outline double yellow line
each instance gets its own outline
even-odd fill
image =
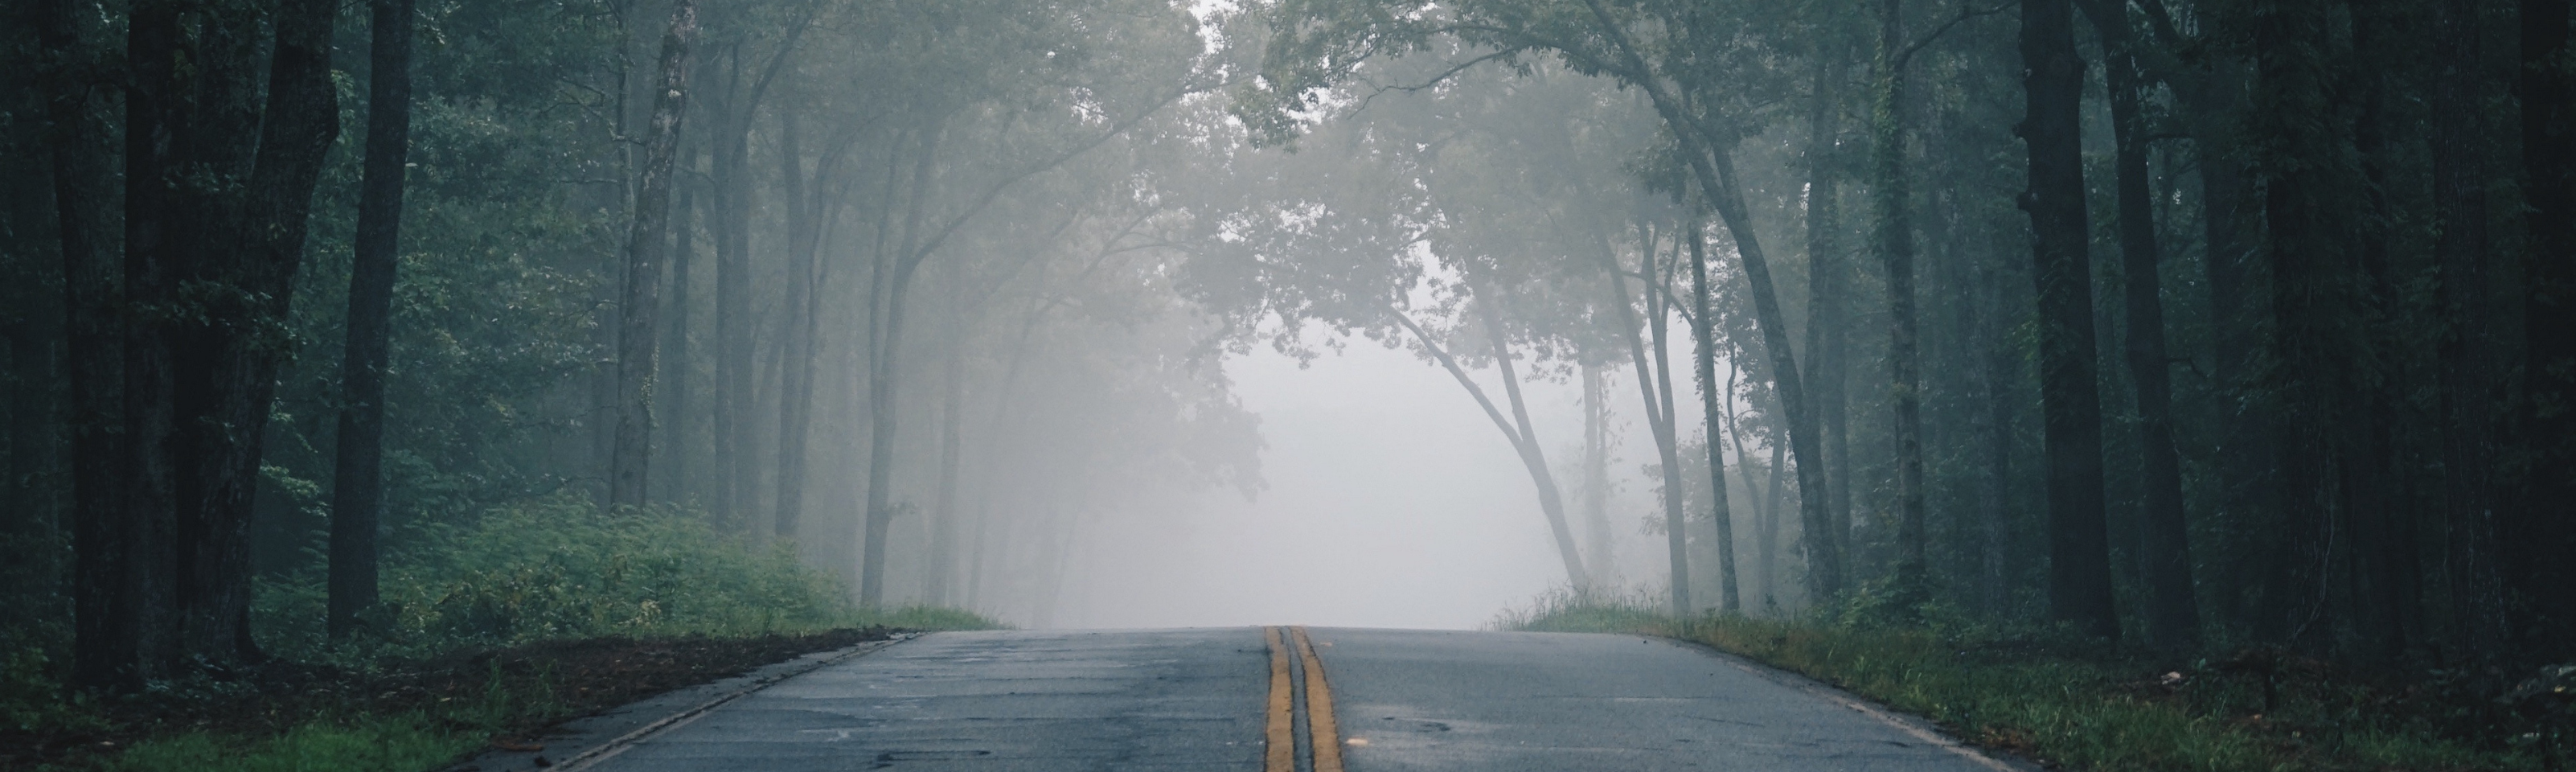
[[[1267,716],[1265,772],[1296,772],[1295,716],[1297,687],[1302,683],[1313,772],[1343,772],[1338,731],[1333,714],[1330,687],[1320,661],[1305,627],[1271,627],[1265,630],[1272,662]],[[1291,649],[1299,667],[1291,668]],[[1302,672],[1302,679],[1292,677],[1292,672]]]

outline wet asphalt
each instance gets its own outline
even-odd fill
[[[1134,631],[1004,631],[930,634],[787,679],[583,765],[585,772],[813,772],[853,770],[1263,770],[1271,659],[1264,627]],[[2022,768],[1968,752],[1924,727],[1821,688],[1690,644],[1624,635],[1312,628],[1309,632],[1329,684],[1345,769],[1359,772],[1429,771],[1844,770],[1875,772],[1994,772]]]

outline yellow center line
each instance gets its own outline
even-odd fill
[[[1268,702],[1265,750],[1265,772],[1295,772],[1292,714],[1293,705],[1288,653],[1280,628],[1273,627],[1265,630],[1270,656],[1270,688]]]
[[[1305,628],[1300,626],[1293,628],[1295,642],[1304,670],[1311,745],[1313,750],[1313,772],[1343,772],[1340,750],[1341,745],[1332,708],[1330,689],[1323,667]]]

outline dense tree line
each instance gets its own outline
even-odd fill
[[[1228,65],[1210,18],[1162,2],[980,3],[754,2],[316,3],[47,0],[8,11],[7,170],[10,551],[8,645],[73,655],[77,683],[116,688],[262,659],[262,641],[326,620],[279,617],[262,598],[323,585],[332,636],[382,635],[378,577],[394,559],[503,505],[577,490],[608,511],[690,507],[740,539],[785,545],[850,583],[859,602],[965,605],[1041,622],[1080,523],[1210,485],[1257,491],[1257,435],[1215,369],[1212,322],[1159,291],[1180,207],[1164,189],[1218,109]]]
[[[2562,656],[2576,615],[2564,408],[2568,189],[2569,19],[2566,3],[2023,0],[1760,3],[1646,0],[1482,0],[1454,3],[1288,0],[1272,5],[1262,80],[1239,88],[1235,110],[1260,142],[1360,156],[1422,192],[1391,208],[1353,199],[1332,206],[1386,223],[1364,254],[1422,242],[1446,302],[1520,321],[1402,326],[1459,352],[1477,335],[1520,336],[1519,355],[1572,368],[1633,367],[1667,473],[1675,607],[1745,609],[1737,589],[1801,578],[1797,600],[1914,619],[1939,607],[2000,619],[2045,619],[2174,651],[2215,644],[2281,644],[2365,660]],[[1666,335],[1667,315],[1750,380],[1718,384],[1710,365],[1676,379],[1658,348],[1619,339]],[[1698,380],[1710,412],[1753,411],[1749,446],[1720,425],[1675,426],[1670,383]],[[1785,536],[1759,492],[1762,446],[1783,454],[1795,517]],[[1272,291],[1272,311],[1373,324],[1385,311],[1325,308]],[[1539,105],[1530,93],[1577,75],[1598,83],[1580,106]],[[1742,482],[1669,474],[1671,466],[1721,459],[1733,450]],[[1735,552],[1769,554],[1789,537],[1798,560],[1745,572]],[[1385,115],[1402,94],[1455,112],[1425,120]],[[1346,271],[1320,280],[1343,288],[1384,279]],[[1285,248],[1255,262],[1313,264]],[[1671,438],[1698,429],[1698,459]],[[1453,187],[1520,201],[1465,201]]]
[[[368,635],[384,561],[499,504],[576,491],[610,513],[674,505],[844,577],[859,603],[963,604],[1042,624],[1086,519],[1185,508],[1189,490],[1260,488],[1258,423],[1229,394],[1220,361],[1264,344],[1306,358],[1357,338],[1411,350],[1452,378],[1522,462],[1541,521],[1554,544],[1570,587],[1604,593],[1619,584],[1608,425],[1632,417],[1649,427],[1663,588],[1675,613],[1821,610],[1910,624],[1938,615],[2053,623],[2170,652],[2245,644],[2292,646],[2362,661],[2561,657],[2576,637],[2576,472],[2576,66],[2566,0],[2020,0],[1567,0],[1167,2],[553,0],[547,3],[43,0],[9,10],[0,202],[8,303],[7,605],[14,645],[77,651],[77,681],[111,688],[252,659],[281,624]],[[1524,384],[1579,379],[1585,426],[1535,423]],[[260,597],[287,586],[327,587],[327,620],[259,616]]]

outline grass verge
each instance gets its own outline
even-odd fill
[[[56,738],[73,742],[41,768],[130,772],[166,770],[430,770],[487,745],[528,746],[551,724],[680,687],[715,680],[808,652],[833,649],[889,636],[886,627],[785,635],[548,641],[496,650],[461,652],[427,661],[387,661],[366,672],[300,663],[276,662],[223,682],[205,681],[118,702],[93,705],[106,727],[96,735]]]
[[[2492,672],[2357,672],[2275,650],[2246,650],[2226,659],[2167,662],[2102,648],[2049,631],[1935,623],[1913,626],[1879,626],[1839,621],[1786,621],[1715,615],[1676,619],[1637,599],[1598,601],[1557,594],[1495,620],[1499,629],[1648,634],[1694,641],[1824,682],[1940,724],[1956,736],[1980,746],[2008,751],[2053,768],[2114,771],[2279,772],[2290,770],[2552,770],[2565,769],[2576,666],[2513,676]]]
[[[486,745],[528,745],[546,726],[677,688],[716,680],[800,655],[883,639],[898,630],[992,629],[1004,625],[968,611],[929,607],[858,609],[840,584],[799,564],[790,548],[755,549],[709,528],[697,513],[660,509],[606,513],[571,497],[552,497],[496,509],[465,525],[420,535],[385,571],[384,605],[368,619],[368,634],[334,644],[322,638],[319,577],[263,581],[253,622],[268,661],[153,683],[139,695],[73,694],[63,688],[66,642],[0,633],[0,768],[78,772],[360,770],[395,772],[436,769]]]

